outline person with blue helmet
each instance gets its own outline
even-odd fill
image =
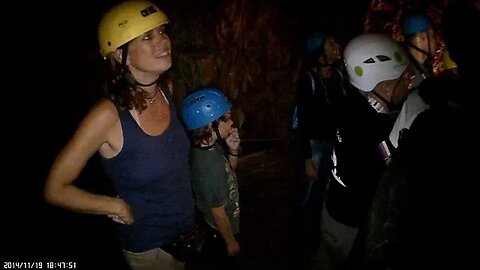
[[[415,71],[415,76],[411,87],[411,91],[403,105],[395,124],[389,137],[390,141],[396,149],[402,136],[409,128],[418,114],[428,108],[428,105],[422,97],[419,90],[422,82],[426,79],[432,76],[432,67],[431,63],[436,49],[436,43],[432,24],[429,18],[423,15],[411,15],[404,18],[403,26],[403,33],[405,37],[405,46],[412,65]]]
[[[185,127],[188,131],[192,145],[190,156],[190,167],[196,207],[201,216],[199,223],[205,228],[205,241],[197,263],[208,269],[236,269],[240,247],[238,240],[240,229],[239,224],[240,214],[238,185],[235,172],[239,154],[240,140],[238,130],[234,128],[230,110],[232,106],[231,101],[224,95],[222,90],[216,87],[201,87],[185,97],[181,104],[181,114]]]
[[[431,67],[425,67],[426,60],[432,61],[437,47],[434,34],[432,22],[426,15],[411,15],[404,18],[402,26],[402,30],[405,40],[405,45],[411,57],[416,61],[413,63],[422,77],[424,78],[431,76],[432,68]]]
[[[401,141],[388,169],[371,210],[371,220],[375,220],[374,226],[369,229],[373,235],[366,240],[372,248],[373,261],[361,269],[473,269],[478,263],[478,250],[472,248],[472,243],[477,243],[480,238],[479,223],[474,217],[480,212],[478,190],[471,186],[469,180],[478,173],[478,145],[477,141],[480,136],[476,123],[480,122],[480,113],[478,103],[478,63],[480,62],[477,43],[472,42],[479,33],[471,31],[467,34],[459,29],[470,26],[474,28],[480,24],[480,1],[450,1],[443,10],[440,24],[446,47],[456,65],[457,72],[456,76],[436,76],[422,83],[420,92],[430,91],[432,96],[428,99],[429,107],[418,115]]]
[[[306,42],[305,53],[305,66],[301,69],[298,84],[297,95],[298,117],[298,130],[304,147],[305,169],[305,174],[313,179],[318,179],[318,167],[321,159],[311,145],[313,140],[329,141],[334,135],[334,127],[329,105],[331,99],[335,99],[342,91],[343,70],[341,70],[340,51],[340,47],[332,35],[327,35],[321,32],[316,32],[309,36]],[[321,121],[321,125],[316,124]]]
[[[437,78],[420,90],[430,90],[434,98],[429,99],[429,108],[420,114],[412,125],[402,147],[405,151],[401,161],[406,169],[405,181],[407,185],[408,196],[405,229],[407,233],[401,253],[402,265],[398,268],[463,269],[475,268],[478,263],[478,251],[471,248],[471,243],[477,243],[480,238],[480,222],[473,217],[480,211],[478,191],[470,186],[467,181],[478,172],[478,157],[479,145],[477,141],[480,136],[476,123],[480,122],[478,75],[480,56],[478,52],[478,43],[474,41],[479,35],[478,27],[480,23],[480,3],[476,0],[470,1],[450,1],[443,11],[440,24],[446,48],[457,65],[458,75],[453,78]],[[391,181],[400,181],[397,176]],[[468,33],[461,31],[466,28]]]
[[[295,158],[295,168],[297,189],[293,207],[292,224],[291,229],[293,245],[297,244],[302,247],[314,246],[319,240],[319,221],[323,195],[327,185],[332,143],[335,136],[335,128],[332,101],[343,92],[342,87],[344,77],[341,62],[340,46],[336,41],[333,35],[322,32],[314,32],[305,40],[304,51],[304,64],[300,70],[296,93],[294,123],[292,127],[294,136],[293,150]],[[302,237],[298,237],[298,233],[302,233]]]

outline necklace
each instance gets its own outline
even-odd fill
[[[143,96],[147,102],[148,101],[150,104],[154,104],[152,103],[156,102],[156,98],[158,94],[159,90],[159,88],[157,87],[154,94],[153,94],[150,98],[144,90],[143,95]]]

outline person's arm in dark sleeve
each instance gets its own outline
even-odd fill
[[[299,78],[297,97],[298,114],[299,126],[299,136],[302,152],[303,158],[305,162],[305,171],[306,175],[313,178],[317,178],[317,173],[313,165],[312,158],[312,152],[310,144],[310,141],[312,137],[312,124],[315,124],[313,120],[311,119],[312,115],[312,97],[313,99],[312,90],[312,82],[310,76],[304,71]]]

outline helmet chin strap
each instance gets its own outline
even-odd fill
[[[426,51],[420,48],[414,44],[409,40],[407,42],[407,46],[408,46],[425,55],[426,57],[425,61],[424,62],[428,60],[432,60],[433,58],[432,54],[431,53],[430,36],[427,31],[427,37],[428,51]],[[428,76],[422,72],[423,68],[419,67],[417,61],[414,61],[414,63],[417,68],[420,71],[423,78],[426,79]],[[429,69],[428,72],[432,72],[432,67],[428,67],[427,69]]]
[[[226,144],[225,140],[221,138],[220,132],[218,127],[218,123],[215,121],[214,121],[210,124],[212,124],[212,128],[215,133],[217,140],[216,138],[216,142],[217,142],[223,146],[223,145],[227,145]],[[215,145],[215,143],[214,143],[210,145],[195,147],[204,150],[208,150],[213,148]]]
[[[213,121],[212,123],[212,127],[214,131],[217,138],[217,141],[221,143],[222,139],[224,142],[224,140],[221,136],[219,129],[219,127],[217,126],[219,126],[217,121]]]
[[[396,105],[393,101],[393,97],[402,80],[402,77],[400,77],[394,88],[391,93],[390,99],[389,101],[381,95],[374,90],[372,92],[376,98],[377,98],[381,101],[386,105],[386,108],[382,105],[372,97],[370,97],[368,101],[372,107],[380,113],[385,113],[393,114],[398,112],[401,108],[401,106]],[[402,105],[402,102],[398,103]],[[386,112],[385,109],[389,110]]]
[[[391,102],[388,102],[382,97],[378,94],[374,92],[374,95],[384,102],[385,102],[386,106],[386,108],[384,107],[380,101],[375,98],[371,96],[367,96],[367,99],[370,105],[371,106],[379,113],[383,114],[387,114],[394,118],[396,118],[401,108],[398,107]]]
[[[431,56],[432,55],[428,52],[420,48],[414,44],[410,41],[408,41],[407,45],[424,54],[428,57],[426,58],[430,58]],[[429,46],[430,48],[430,45]]]
[[[386,108],[389,111],[391,111],[390,108],[393,107],[393,102],[391,101],[392,97],[391,99],[390,97],[390,101],[387,101],[384,97],[379,94],[378,94],[375,90],[371,92],[375,95],[375,97],[381,100],[386,106]],[[381,110],[382,110],[384,114],[385,112],[384,110],[385,108],[380,104],[376,106],[381,106]]]
[[[217,138],[217,142],[222,146],[225,152],[228,152],[228,146],[225,139],[221,137],[221,135],[218,126],[219,126],[217,121],[213,121],[212,124],[212,126]]]

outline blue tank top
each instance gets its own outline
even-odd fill
[[[163,91],[170,104],[170,124],[163,133],[157,136],[147,135],[138,125],[128,110],[118,110],[123,133],[123,147],[119,154],[109,159],[101,158],[104,169],[107,175],[112,181],[117,194],[133,208],[135,221],[130,225],[118,224],[122,247],[128,251],[140,252],[162,246],[192,228],[193,222],[194,204],[191,183],[189,176],[188,154],[190,145],[184,129],[178,119],[172,97],[169,91]]]

